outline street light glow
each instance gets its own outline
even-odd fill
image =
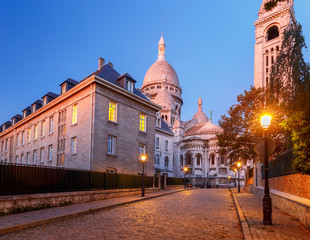
[[[187,172],[188,170],[187,166],[186,168],[185,166],[184,171]]]
[[[240,169],[241,163],[242,162],[239,162],[238,161],[237,165]]]
[[[147,157],[147,156],[143,154],[141,157],[141,161],[144,162],[146,161]]]
[[[232,176],[228,176],[228,179],[232,178],[230,177]]]
[[[271,116],[266,114],[267,115],[262,116],[261,121],[261,125],[265,131],[266,130],[267,130],[270,125],[272,117]]]

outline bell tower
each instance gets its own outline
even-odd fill
[[[281,47],[283,34],[286,29],[293,24],[294,26],[296,23],[295,15],[293,7],[294,5],[294,0],[286,0],[282,2],[278,2],[276,6],[271,10],[267,11],[264,6],[266,2],[271,0],[263,0],[263,1],[258,14],[258,19],[255,23],[255,37],[256,41],[255,46],[254,73],[254,87],[268,87],[269,79],[269,75],[271,71],[271,66],[276,60],[277,55]]]

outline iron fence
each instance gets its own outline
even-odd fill
[[[285,153],[278,156],[273,160],[269,162],[268,167],[268,174],[269,178],[271,178],[289,175],[295,174],[297,173],[293,166],[292,166],[294,158],[294,155],[292,150],[290,150],[286,152]],[[265,179],[265,167],[263,164],[261,168],[262,174],[262,179]]]

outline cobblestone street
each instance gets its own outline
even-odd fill
[[[201,189],[177,193],[116,208],[107,211],[103,211],[45,225],[2,236],[0,239],[243,239],[242,235],[233,201],[229,190],[211,190]]]

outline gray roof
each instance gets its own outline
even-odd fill
[[[159,128],[160,127],[156,127],[156,128],[166,132],[173,135],[174,134],[170,129],[166,122],[161,118],[161,127]]]
[[[57,98],[59,95],[55,93],[51,92],[49,92],[42,97],[42,98],[46,96],[49,96],[53,98]]]
[[[22,119],[22,115],[18,114],[17,114],[12,118],[18,119]]]
[[[118,79],[122,79],[120,78],[126,77],[134,81],[135,82],[137,82],[134,78],[127,73],[124,74],[119,76]]]
[[[43,100],[39,99],[37,100],[32,104],[30,105],[39,104],[37,105],[42,105],[42,101]]]
[[[24,111],[26,110],[31,111],[32,110],[31,106],[30,106],[26,107],[26,108],[21,111]]]
[[[79,84],[79,82],[71,78],[69,78],[67,79],[58,86],[60,86],[64,84],[66,82],[71,83],[69,84],[75,85]]]

